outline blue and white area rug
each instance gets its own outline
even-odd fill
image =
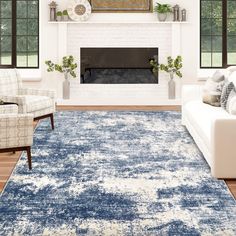
[[[33,170],[29,172],[25,155],[21,158],[0,199],[0,235],[34,235],[61,235],[65,236],[84,235],[94,236],[101,235],[125,236],[184,235],[194,236],[199,235],[230,236],[236,236],[236,203],[223,181],[212,178],[207,164],[185,128],[181,126],[180,113],[176,112],[60,112],[56,114],[56,130],[52,131],[47,120],[41,122],[35,133],[33,151]]]

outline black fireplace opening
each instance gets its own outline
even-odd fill
[[[81,48],[80,54],[81,62],[81,83],[88,84],[154,84],[158,83],[158,74],[153,75],[152,69],[149,63],[151,59],[156,59],[158,62],[158,48]]]

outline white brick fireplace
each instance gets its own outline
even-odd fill
[[[87,22],[77,22],[53,23],[58,25],[58,59],[69,54],[74,55],[78,62],[80,61],[80,47],[155,47],[159,48],[159,62],[165,62],[168,55],[175,56],[181,53],[181,30],[185,23],[165,22],[163,23],[155,21],[130,21],[124,20],[114,21],[110,20],[102,21],[95,21],[91,20]],[[159,79],[159,84],[128,84],[124,85],[118,84],[80,84],[80,80],[71,80],[71,100],[63,100],[59,99],[59,104],[78,105],[158,105],[179,104],[180,82],[177,81],[177,100],[168,100],[167,87],[168,76],[160,72]],[[78,75],[80,75],[80,68],[78,68]]]

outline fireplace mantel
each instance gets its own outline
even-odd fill
[[[65,24],[80,24],[84,25],[95,24],[141,24],[139,25],[146,24],[153,24],[157,25],[162,24],[167,25],[165,24],[175,25],[179,25],[188,24],[188,22],[184,22],[178,21],[180,22],[168,21],[163,22],[151,20],[147,21],[140,21],[134,20],[124,21],[120,20],[112,21],[100,21],[96,20],[91,21],[91,20],[89,21],[50,21],[47,23],[52,24],[58,24],[56,25]]]

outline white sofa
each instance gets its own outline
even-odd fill
[[[236,116],[231,115],[222,108],[220,107],[215,107],[202,103],[202,92],[203,86],[195,85],[184,85],[182,91],[182,122],[186,127],[200,149],[209,165],[210,166],[212,175],[217,178],[236,178]]]

